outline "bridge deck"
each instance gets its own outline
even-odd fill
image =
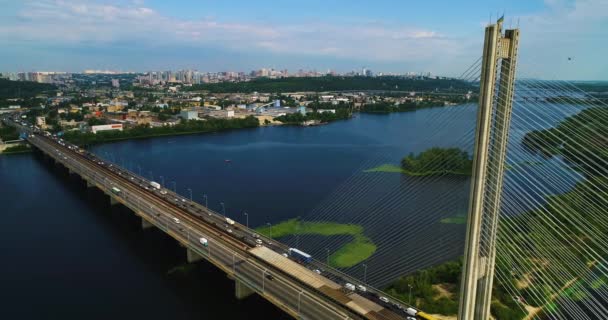
[[[326,278],[321,276],[314,272],[291,260],[264,246],[251,248],[249,251],[254,255],[275,267],[286,272],[301,281],[316,289],[326,286],[332,289],[340,289],[341,286]]]

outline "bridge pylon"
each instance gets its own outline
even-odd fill
[[[502,191],[505,159],[510,123],[514,89],[515,72],[519,39],[519,29],[509,29],[502,33],[502,17],[497,22],[486,27],[480,83],[480,92],[472,175],[463,267],[458,316],[459,320],[485,320],[490,318],[490,311],[496,252],[496,234],[498,223]],[[498,90],[495,89],[498,81]]]

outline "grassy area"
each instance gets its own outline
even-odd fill
[[[465,224],[467,220],[465,214],[459,214],[457,215],[445,218],[440,220],[440,223],[445,224]]]
[[[272,228],[272,238],[279,238],[291,235],[313,235],[332,236],[347,235],[352,237],[352,241],[347,243],[330,255],[329,261],[331,266],[342,268],[351,267],[369,258],[377,249],[376,245],[367,237],[363,233],[364,229],[362,226],[353,224],[343,224],[331,222],[304,222],[294,218],[272,226],[271,228],[267,226],[256,228],[258,232],[268,237]]]
[[[20,144],[15,146],[7,147],[3,152],[2,150],[2,154],[11,154],[22,153],[31,152],[32,150],[29,146],[29,145]]]
[[[400,166],[392,164],[382,164],[380,166],[364,170],[365,173],[374,172],[401,173],[410,176],[429,176],[449,174],[452,175],[471,175],[467,172],[463,172],[448,170],[429,171],[423,172],[414,172],[402,169]]]

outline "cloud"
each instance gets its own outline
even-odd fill
[[[335,67],[329,64],[380,66],[392,71],[431,71],[439,74],[458,75],[480,56],[483,37],[483,28],[435,30],[405,23],[392,23],[379,19],[343,19],[316,21],[301,19],[294,22],[277,21],[273,19],[255,23],[216,17],[185,19],[170,16],[146,5],[145,1],[87,0],[24,0],[9,19],[0,19],[0,45],[5,47],[37,49],[47,47],[51,50],[64,50],[84,48],[106,52],[106,48],[123,50],[125,55],[144,52],[167,52],[164,62],[169,67],[177,64],[173,58],[180,51],[203,51],[226,52],[224,61],[217,57],[213,66],[218,69],[232,52],[242,59],[259,59],[272,56],[262,61],[292,61],[291,67]],[[519,15],[522,40],[520,47],[520,74],[535,76],[546,74],[562,78],[607,78],[608,70],[597,63],[601,62],[608,53],[605,43],[608,17],[608,0],[545,0],[545,8],[533,14]],[[38,50],[39,57],[44,59],[45,50]],[[566,56],[574,56],[573,62],[568,62]],[[57,52],[49,52],[49,56],[57,56]],[[209,2],[203,2],[199,6],[207,6]],[[129,45],[133,50],[124,49]],[[138,61],[148,60],[147,56]]]
[[[107,44],[115,42],[131,42],[135,45],[144,47],[161,45],[217,46],[233,50],[261,50],[273,53],[326,56],[374,61],[395,61],[427,59],[435,54],[445,54],[446,50],[457,49],[457,42],[443,36],[435,31],[412,27],[384,25],[376,22],[356,24],[348,26],[328,23],[306,22],[295,24],[267,24],[237,23],[208,18],[197,20],[185,20],[172,18],[144,5],[140,0],[121,5],[79,0],[71,1],[55,0],[27,1],[14,22],[0,22],[0,35],[5,39],[1,42],[20,41],[46,41],[76,45],[80,43]]]

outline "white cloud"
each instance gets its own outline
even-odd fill
[[[481,55],[483,28],[470,30],[470,35],[462,36],[404,24],[388,24],[379,20],[352,20],[348,23],[303,20],[291,23],[269,21],[265,23],[247,23],[223,20],[215,17],[196,19],[183,19],[172,17],[146,6],[145,2],[136,0],[125,2],[95,0],[26,0],[13,19],[0,20],[0,45],[10,45],[16,43],[50,43],[76,47],[80,44],[105,46],[115,43],[128,43],[143,50],[153,50],[157,47],[174,48],[200,48],[211,47],[231,50],[242,53],[258,52],[360,61],[368,65],[377,64],[398,66],[393,71],[401,70],[398,65],[414,66],[417,70],[428,70],[443,74],[459,74]],[[597,67],[593,61],[600,63],[608,53],[605,41],[608,28],[608,0],[545,0],[546,9],[535,14],[520,16],[522,35],[520,50],[520,75],[550,74],[568,78],[582,78],[586,77],[605,78],[608,73],[604,64]],[[575,63],[569,63],[566,56],[575,56]]]
[[[377,23],[369,23],[347,26],[314,22],[283,25],[234,23],[211,19],[191,20],[181,20],[169,17],[148,7],[143,6],[143,2],[135,1],[125,5],[114,5],[81,0],[72,1],[54,0],[43,0],[27,3],[18,15],[17,23],[4,24],[0,21],[0,33],[6,40],[65,42],[69,44],[76,44],[80,42],[94,43],[121,42],[130,41],[133,45],[146,46],[160,44],[174,45],[205,46],[211,45],[238,50],[265,50],[270,52],[328,56],[375,61],[394,61],[427,59],[433,55],[432,49],[438,55],[457,47],[457,43],[432,30],[399,26],[388,26]]]

